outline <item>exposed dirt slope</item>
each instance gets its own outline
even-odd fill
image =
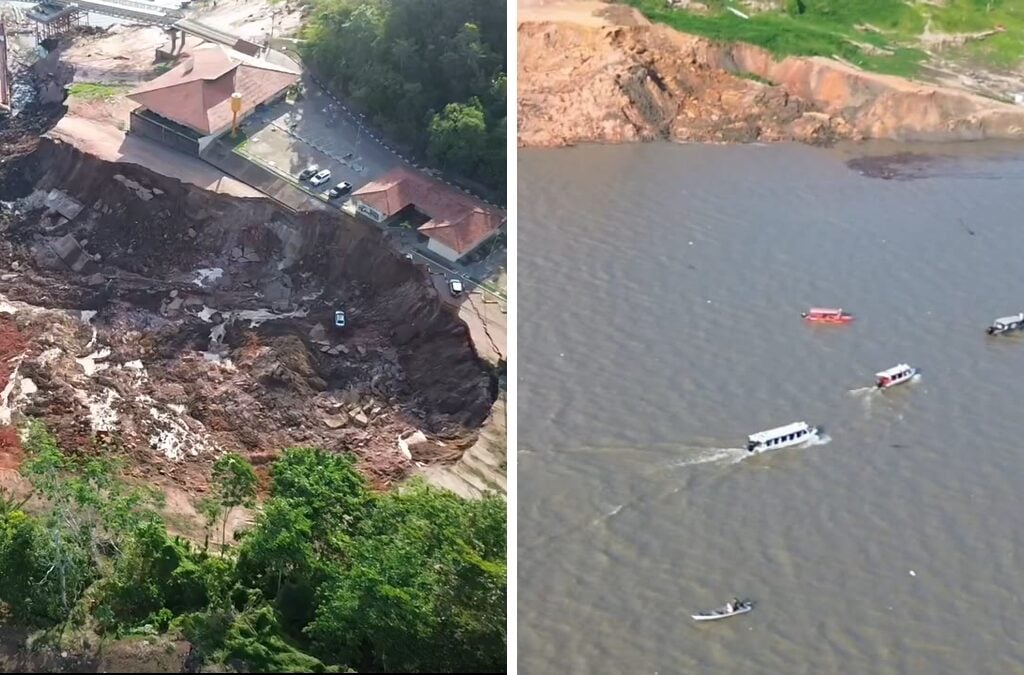
[[[59,142],[44,138],[37,151],[20,161],[0,199],[19,198],[0,215],[0,227],[6,230],[0,251],[0,312],[11,314],[28,347],[12,361],[11,386],[3,391],[0,412],[16,421],[20,415],[40,416],[51,424],[69,447],[129,453],[136,476],[202,490],[210,461],[222,450],[234,450],[264,464],[286,446],[307,445],[357,452],[370,476],[383,486],[407,474],[414,464],[471,445],[495,398],[496,378],[474,352],[465,325],[443,307],[423,272],[387,247],[378,229],[334,213],[288,215],[269,202],[210,193],[134,165],[106,163]],[[333,314],[344,307],[350,326],[341,332],[333,327]],[[403,450],[398,440],[417,431],[426,437]],[[28,183],[33,187],[27,195],[10,194]]]
[[[553,146],[584,142],[618,142],[664,138],[705,141],[795,140],[820,143],[842,138],[880,138],[900,140],[970,140],[986,138],[1024,138],[1024,109],[961,91],[863,72],[830,59],[791,57],[778,62],[762,49],[746,45],[722,45],[652,24],[630,8],[593,2],[568,2],[526,7],[520,13],[518,29],[519,145]]]

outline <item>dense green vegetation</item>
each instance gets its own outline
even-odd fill
[[[709,13],[697,13],[669,8],[664,0],[622,0],[642,11],[650,19],[667,24],[682,31],[725,41],[743,42],[762,46],[777,55],[811,55],[841,58],[867,70],[907,76],[913,76],[927,56],[918,39],[930,23],[930,31],[955,33],[990,30],[1002,24],[1006,32],[954,49],[947,55],[953,57],[970,56],[983,65],[1010,67],[1024,59],[1024,4],[1018,0],[949,0],[943,3],[909,2],[905,0],[784,0],[777,11],[750,12],[745,20],[729,11],[729,7],[746,12],[742,3],[725,0],[708,0]]]
[[[307,448],[289,449],[271,469],[269,495],[258,510],[256,523],[221,555],[169,534],[157,513],[157,495],[129,487],[117,477],[118,466],[90,448],[79,455],[64,453],[41,424],[32,423],[26,443],[27,458],[22,468],[43,508],[30,511],[7,494],[0,501],[0,599],[7,621],[60,634],[69,630],[92,631],[106,638],[167,632],[189,638],[206,658],[248,672],[337,672],[352,668],[358,671],[503,672],[505,665],[506,565],[506,504],[498,497],[470,502],[420,483],[386,494],[371,493],[349,457]],[[257,481],[251,466],[235,454],[217,461],[215,498],[208,502],[208,525],[228,516],[228,510],[253,503]]]
[[[439,168],[504,192],[506,176],[506,0],[314,0],[314,12],[304,32],[303,56],[330,86],[341,92],[389,134],[427,154]]]

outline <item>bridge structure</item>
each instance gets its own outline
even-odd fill
[[[171,52],[175,51],[178,33],[187,33],[206,41],[222,44],[250,55],[256,55],[259,51],[259,45],[243,40],[237,36],[188,18],[182,10],[133,0],[45,0],[28,12],[28,17],[43,27],[59,23],[51,32],[62,32],[69,28],[67,18],[85,13],[94,13],[162,27],[170,33],[172,41]]]

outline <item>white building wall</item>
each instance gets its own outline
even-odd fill
[[[450,261],[454,262],[458,260],[460,256],[459,253],[432,238],[429,238],[427,246],[428,250],[438,254]]]
[[[357,210],[362,215],[370,219],[379,224],[385,220],[384,215],[375,209],[367,205],[357,197],[353,197],[353,201]]]

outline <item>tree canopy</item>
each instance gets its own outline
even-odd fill
[[[502,0],[316,0],[314,12],[305,30],[304,57],[333,88],[341,92],[389,134],[425,153],[441,168],[501,191],[505,190],[506,124],[506,2]]]
[[[506,504],[499,496],[469,501],[415,480],[397,491],[375,494],[357,471],[352,456],[307,448],[287,449],[270,470],[269,494],[261,504],[254,504],[257,476],[243,456],[226,454],[214,464],[215,500],[203,503],[207,527],[226,509],[246,505],[256,508],[255,523],[219,555],[169,533],[157,513],[154,493],[127,485],[119,476],[116,463],[87,454],[66,454],[41,424],[30,426],[23,470],[45,507],[38,513],[7,495],[0,495],[0,601],[9,621],[25,627],[86,626],[111,637],[164,632],[185,637],[198,646],[205,659],[248,672],[337,672],[352,668],[360,671],[503,672],[506,652]]]

